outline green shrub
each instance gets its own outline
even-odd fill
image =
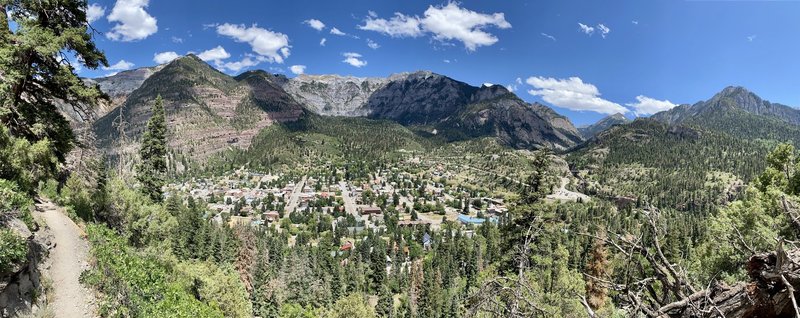
[[[96,261],[96,267],[82,275],[81,280],[85,283],[95,287],[105,296],[100,305],[100,315],[106,317],[224,317],[218,305],[198,300],[192,291],[196,289],[189,276],[176,269],[171,263],[165,261],[154,255],[140,252],[126,245],[127,241],[103,225],[89,225],[88,230],[89,239],[92,246],[92,254]]]
[[[3,217],[7,216],[18,217],[31,229],[35,229],[35,223],[30,212],[33,202],[27,194],[21,193],[16,183],[6,180],[0,178],[0,222],[3,222]]]
[[[5,273],[11,269],[13,265],[21,262],[26,258],[27,252],[27,244],[26,240],[18,236],[10,230],[6,229],[0,229],[0,274]]]

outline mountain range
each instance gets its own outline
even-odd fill
[[[615,125],[627,124],[632,121],[620,113],[617,113],[612,115],[605,117],[593,124],[586,126],[577,128],[585,139],[589,139],[602,132],[610,128]]]
[[[616,126],[632,122],[622,114],[611,115],[589,126],[577,128],[566,118],[545,105],[525,102],[503,86],[487,85],[476,87],[430,71],[421,71],[368,78],[334,75],[300,75],[292,78],[259,70],[245,72],[234,77],[218,71],[196,56],[188,55],[163,65],[136,69],[97,79],[86,79],[87,83],[96,84],[110,96],[110,102],[98,109],[99,118],[92,125],[101,147],[112,153],[130,151],[136,147],[129,147],[142,133],[156,96],[162,96],[167,112],[170,147],[192,158],[202,159],[231,147],[247,149],[260,130],[275,124],[295,121],[309,116],[361,118],[365,120],[388,120],[404,126],[418,135],[448,142],[492,136],[504,145],[520,149],[550,148],[556,150],[568,150]],[[722,132],[734,137],[800,142],[800,110],[764,100],[743,87],[727,87],[708,100],[681,106],[653,115],[650,119],[672,126],[693,127]],[[381,126],[364,125],[374,130]]]
[[[473,86],[429,71],[395,74],[385,78],[362,78],[334,75],[302,75],[292,78],[260,71],[249,71],[233,77],[218,71],[194,55],[189,55],[160,66],[121,72],[113,76],[86,81],[97,85],[112,98],[111,107],[99,109],[101,117],[92,125],[102,147],[112,152],[121,150],[120,146],[141,136],[154,99],[160,95],[164,100],[170,134],[169,143],[175,149],[194,158],[203,158],[232,146],[247,148],[259,130],[276,123],[294,121],[309,115],[356,117],[393,121],[421,134],[450,141],[479,137],[497,137],[502,144],[517,148],[538,148],[567,149],[583,141],[580,133],[569,120],[543,105],[527,103],[502,86]]]

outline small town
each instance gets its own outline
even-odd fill
[[[350,181],[328,176],[318,177],[263,173],[241,169],[220,177],[197,178],[178,184],[172,183],[165,186],[165,196],[191,197],[207,204],[211,219],[218,224],[226,223],[230,226],[272,227],[280,231],[299,227],[293,214],[301,215],[310,212],[319,212],[330,217],[331,229],[343,228],[345,236],[356,237],[361,233],[372,229],[377,231],[386,230],[385,210],[391,209],[399,212],[398,226],[423,226],[437,231],[443,222],[448,221],[464,225],[463,229],[468,236],[476,226],[486,222],[496,223],[508,210],[503,198],[491,197],[462,188],[437,182],[450,175],[439,168],[424,173],[414,174],[394,168],[373,174],[366,180]]]

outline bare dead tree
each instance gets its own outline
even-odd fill
[[[532,300],[536,292],[527,279],[526,272],[530,265],[531,242],[544,230],[540,223],[535,220],[527,229],[523,246],[515,246],[514,259],[516,266],[516,276],[498,276],[486,282],[474,293],[467,299],[470,304],[467,316],[474,317],[483,312],[495,317],[521,318],[526,317],[547,316],[547,311],[543,309]]]
[[[684,269],[668,260],[661,247],[662,236],[657,209],[651,209],[642,211],[646,217],[649,230],[638,236],[628,235],[609,235],[605,243],[614,247],[625,259],[626,271],[621,282],[615,282],[595,277],[590,277],[618,292],[621,302],[631,317],[656,317],[660,318],[679,317],[793,317],[800,318],[800,310],[797,299],[797,291],[800,287],[800,249],[795,248],[787,252],[783,250],[784,240],[779,238],[776,250],[772,252],[755,254],[745,263],[750,281],[738,283],[732,286],[719,282],[712,282],[702,289],[698,289],[688,278]],[[583,234],[597,238],[595,235]]]

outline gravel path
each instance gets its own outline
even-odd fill
[[[87,260],[89,253],[88,242],[81,237],[82,230],[68,217],[63,213],[63,209],[50,202],[46,201],[37,205],[37,213],[46,224],[53,236],[54,247],[50,251],[51,268],[47,271],[53,282],[53,296],[48,305],[59,318],[86,317],[94,317],[95,315],[92,292],[79,283],[80,274],[89,267]]]

